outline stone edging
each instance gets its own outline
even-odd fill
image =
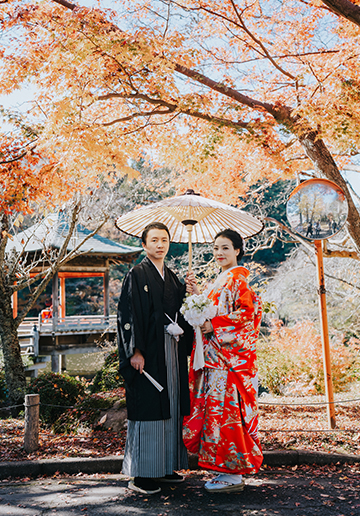
[[[0,463],[0,479],[31,477],[35,477],[44,475],[51,476],[58,472],[62,474],[73,474],[82,473],[86,474],[103,473],[119,474],[122,468],[123,456],[109,456],[101,458],[81,458],[49,459],[43,460],[4,462]],[[292,466],[304,464],[312,464],[323,465],[341,463],[353,463],[360,462],[360,455],[354,455],[336,454],[321,452],[312,452],[304,450],[274,450],[274,451],[264,451],[264,465],[273,466]],[[197,455],[189,454],[189,465],[190,469],[197,469]]]

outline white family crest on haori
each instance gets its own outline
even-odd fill
[[[195,334],[196,344],[194,358],[194,364],[193,366],[195,371],[204,367],[205,363],[204,358],[203,341],[200,326],[204,324],[206,320],[210,320],[217,315],[217,308],[209,298],[204,294],[194,294],[186,296],[186,297],[180,311],[188,323],[195,328]]]

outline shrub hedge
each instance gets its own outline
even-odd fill
[[[52,430],[56,433],[64,433],[66,434],[82,432],[86,429],[92,430],[97,429],[94,425],[99,416],[101,411],[109,409],[113,406],[116,401],[121,401],[121,405],[125,406],[125,399],[122,399],[121,396],[115,393],[110,392],[108,393],[98,393],[85,396],[83,399],[79,399],[74,408],[68,410],[62,414],[59,417],[52,426]]]
[[[39,375],[38,377],[31,380],[27,390],[28,394],[40,394],[40,417],[46,425],[52,425],[60,415],[67,410],[66,407],[73,406],[80,397],[84,396],[85,392],[85,386],[83,382],[68,375],[50,372]]]
[[[95,393],[105,391],[110,391],[122,387],[124,383],[123,379],[119,373],[119,361],[118,350],[114,350],[108,354],[102,367],[97,373],[90,387],[91,393]]]

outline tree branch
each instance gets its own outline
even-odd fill
[[[349,258],[357,260],[360,260],[359,254],[354,251],[348,251],[332,250],[324,249],[323,252],[324,257],[332,257]]]
[[[256,110],[269,113],[279,122],[289,123],[294,121],[291,116],[292,109],[286,105],[278,106],[257,100],[247,96],[232,88],[227,86],[222,83],[213,80],[199,72],[188,68],[183,65],[175,63],[175,70],[179,73],[186,76],[207,87],[237,101],[242,104]]]
[[[221,83],[213,80],[199,72],[177,63],[173,63],[175,71],[192,79],[197,82],[206,86],[215,91],[235,100],[244,105],[257,110],[270,113],[277,121],[282,122],[280,121],[291,122],[291,108],[287,106],[275,106],[275,105],[257,100],[242,94],[236,90]],[[76,8],[75,4],[70,3],[65,0],[51,0],[72,10]],[[191,112],[183,111],[183,113],[191,115],[194,112],[190,111]],[[120,33],[125,34],[119,28],[114,26]],[[236,124],[241,124],[241,122],[233,122]]]
[[[163,100],[158,99],[154,99],[144,94],[136,93],[127,95],[114,93],[109,93],[109,94],[98,96],[96,100],[106,100],[112,98],[138,99],[143,100],[152,104],[167,107],[170,111],[158,112],[151,112],[143,114],[138,114],[131,115],[117,120],[120,121],[126,121],[131,118],[155,114],[168,114],[173,113],[177,110],[179,114],[186,114],[193,117],[198,118],[221,125],[237,128],[241,128],[245,129],[249,127],[249,123],[238,121],[233,121],[226,118],[218,117],[203,113],[202,112],[190,109],[182,109],[176,104],[172,104]],[[108,124],[112,126],[112,122]]]
[[[98,125],[100,125],[104,127],[106,127],[114,125],[118,123],[125,122],[129,121],[135,118],[142,117],[150,117],[154,115],[160,115],[173,114],[173,110],[153,110],[153,111],[134,113],[131,115],[124,117],[112,120],[111,122],[105,122]]]
[[[292,80],[296,82],[296,78],[291,74],[278,65],[274,59],[270,54],[265,46],[259,39],[255,37],[252,33],[246,26],[244,22],[240,13],[239,12],[234,0],[230,0],[233,7],[234,11],[240,22],[240,26],[246,33],[262,50],[265,55],[277,70]]]
[[[77,5],[67,1],[68,0],[51,0],[71,10],[74,10],[77,6]]]
[[[271,217],[265,217],[265,219],[264,220],[276,223],[281,229],[289,234],[296,240],[303,245],[306,249],[312,253],[316,252],[315,251],[314,247],[308,242],[300,237],[300,236],[278,220]]]
[[[360,6],[355,4],[349,0],[321,0],[327,7],[329,7],[332,12],[350,21],[360,27]]]

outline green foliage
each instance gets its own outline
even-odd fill
[[[39,375],[37,378],[32,379],[27,390],[27,394],[40,394],[40,416],[45,424],[50,425],[54,423],[59,416],[65,411],[67,406],[73,406],[80,397],[84,396],[85,392],[85,387],[83,382],[67,375],[50,372]]]
[[[52,286],[51,281],[47,286],[45,290],[40,294],[31,310],[27,314],[28,317],[37,317],[41,311],[46,307],[46,302],[51,299],[52,290]],[[18,292],[18,308],[19,312],[24,308],[33,292],[35,287],[37,286],[39,282],[37,282],[30,287],[26,287]]]
[[[264,216],[271,217],[289,226],[287,219],[286,212],[286,205],[290,192],[294,189],[296,185],[294,181],[279,180],[274,184],[264,187],[262,191],[256,194],[256,203],[261,206],[261,209]],[[278,239],[270,249],[265,249],[257,251],[252,258],[257,262],[260,262],[266,264],[276,264],[285,261],[288,254],[294,248],[294,244],[290,243],[285,243],[279,240]],[[252,187],[256,192],[261,186],[261,181]]]
[[[59,417],[52,426],[52,430],[56,433],[65,433],[65,434],[82,432],[87,429],[94,429],[94,426],[100,415],[101,411],[110,409],[116,401],[120,401],[123,406],[125,406],[125,399],[121,399],[120,395],[110,392],[112,393],[103,393],[88,395],[78,401],[72,409],[68,410]]]
[[[272,302],[266,301],[265,300],[262,304],[262,309],[264,314],[273,314],[276,312],[277,308],[276,304]]]
[[[66,292],[67,296],[66,307],[66,315],[70,316],[79,314],[86,315],[101,315],[103,312],[103,300],[104,296],[103,291],[103,278],[98,277],[88,278],[70,278],[66,280]]]
[[[263,339],[259,339],[257,346],[258,367],[260,384],[269,392],[275,395],[279,395],[283,394],[284,387],[286,383],[287,375],[288,371],[291,366],[288,362],[288,357],[275,348],[269,345],[268,341]]]
[[[98,371],[90,388],[91,392],[94,393],[104,391],[110,391],[117,388],[123,386],[123,379],[119,373],[119,361],[118,350],[113,350],[106,358],[104,364],[100,370]]]

